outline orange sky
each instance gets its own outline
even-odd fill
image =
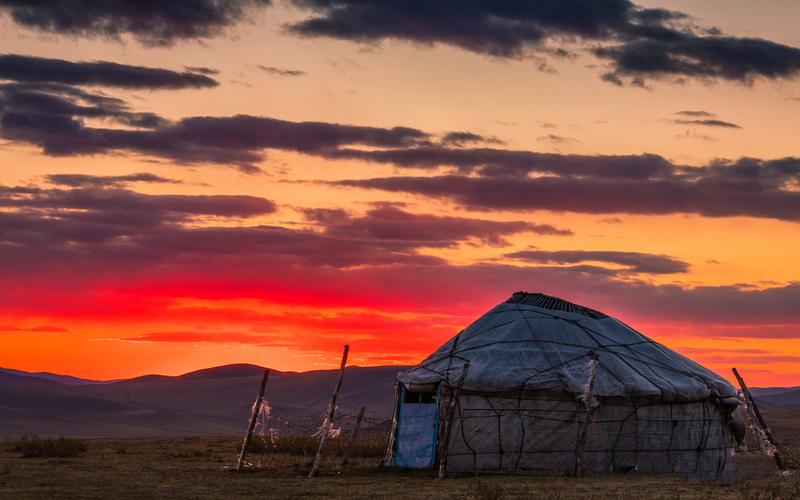
[[[45,190],[34,194],[1,194],[0,215],[41,217],[17,224],[59,223],[42,234],[71,231],[66,218],[85,215],[92,220],[55,243],[31,239],[26,228],[0,218],[0,242],[8,252],[0,261],[0,367],[108,379],[152,373],[177,374],[214,365],[249,362],[289,371],[335,367],[342,343],[350,343],[353,365],[413,364],[518,288],[560,295],[612,315],[727,377],[736,365],[752,385],[800,385],[800,308],[795,307],[800,279],[800,209],[786,201],[794,216],[715,215],[678,204],[664,213],[643,213],[634,209],[606,210],[490,207],[467,203],[454,196],[334,185],[335,181],[462,174],[473,179],[479,175],[447,168],[404,168],[396,164],[332,158],[317,151],[260,147],[259,173],[244,173],[230,162],[198,161],[189,165],[168,157],[125,148],[55,156],[29,140],[5,133],[0,144],[0,186]],[[145,46],[126,34],[121,40],[45,33],[17,25],[8,14],[0,15],[3,53],[75,61],[102,61],[183,71],[185,67],[213,67],[214,89],[144,90],[101,85],[84,87],[124,101],[131,110],[156,113],[164,118],[253,116],[384,128],[411,127],[438,139],[450,131],[466,131],[499,140],[475,147],[565,155],[658,155],[672,165],[701,167],[742,157],[770,160],[798,156],[796,131],[800,125],[800,76],[732,82],[723,79],[651,80],[645,88],[613,85],[598,78],[598,59],[582,51],[572,58],[550,58],[544,71],[530,58],[491,57],[444,44],[432,46],[388,39],[376,45],[292,35],[281,28],[307,16],[300,10],[281,3],[204,40],[181,40],[169,47]],[[679,10],[728,33],[800,47],[799,6],[795,1],[646,0],[639,5]],[[251,213],[154,211],[154,226],[132,221],[163,200],[159,195],[245,195],[271,201],[275,209]],[[129,182],[105,188],[58,184],[50,175],[122,176],[143,171],[174,182]],[[537,251],[616,252],[610,259],[549,260],[527,265],[509,254],[533,249]],[[632,270],[614,260],[624,253],[672,258],[684,267],[670,272]],[[738,127],[713,127],[675,123],[683,110],[701,111]],[[69,197],[102,192],[111,200],[101,205],[53,205]],[[130,194],[144,204],[121,212],[112,206]],[[252,228],[265,228],[292,242],[276,244]],[[265,71],[258,65],[303,72],[297,77]],[[85,126],[118,128],[98,118],[84,117]],[[781,189],[788,193],[800,192],[796,173]],[[499,224],[550,225],[563,233]],[[115,235],[90,241],[85,232],[102,230]],[[333,220],[311,215],[311,209],[327,209]],[[723,203],[734,206],[741,200],[733,195]],[[421,234],[429,229],[447,242]],[[382,148],[362,142],[357,149]]]

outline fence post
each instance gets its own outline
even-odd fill
[[[772,455],[779,470],[785,470],[785,465],[782,459],[778,443],[773,438],[769,429],[764,420],[762,415],[751,394],[749,389],[735,367],[732,370],[739,383],[745,398],[748,410],[752,407],[752,411],[758,421],[753,421],[754,432],[758,434],[760,430],[755,428],[758,426],[763,433],[763,437],[771,449],[761,450],[768,455]]]
[[[585,394],[585,416],[581,426],[579,437],[576,449],[576,460],[573,473],[573,476],[578,477],[582,475],[582,453],[587,441],[588,428],[593,411],[592,404],[593,391],[599,364],[596,354],[593,353],[589,378]]]
[[[245,435],[236,468],[237,472],[241,470],[243,466],[248,446],[251,440],[252,434],[256,425],[258,416],[263,399],[264,394],[270,371],[265,369],[262,378],[258,395],[253,406],[249,426]]]
[[[341,461],[341,465],[345,465],[348,463],[349,457],[353,450],[357,437],[360,427],[363,416],[366,409],[363,405],[360,409],[353,429],[346,449],[343,457]]]
[[[447,457],[449,449],[449,443],[451,432],[453,416],[462,388],[470,367],[470,362],[466,362],[463,366],[462,371],[457,380],[455,388],[448,403],[441,440],[439,444],[439,462],[438,479],[444,479],[447,463]]]
[[[316,477],[318,473],[330,427],[331,427],[335,413],[337,400],[339,391],[342,384],[343,375],[347,360],[349,349],[349,345],[345,345],[344,348],[339,372],[337,380],[329,407],[327,417],[321,429],[322,433],[317,453],[311,470],[308,476],[310,478]]]

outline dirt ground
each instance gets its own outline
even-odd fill
[[[252,454],[247,458],[254,466],[243,474],[230,471],[238,452],[239,438],[133,438],[129,439],[86,439],[87,451],[75,458],[24,458],[0,445],[0,498],[29,499],[58,498],[225,498],[467,498],[485,499],[502,498],[648,498],[800,498],[800,473],[780,478],[772,460],[753,452],[736,455],[737,475],[731,486],[685,482],[670,476],[620,475],[594,475],[582,478],[547,476],[498,476],[460,477],[436,480],[431,472],[413,472],[379,469],[377,457],[357,458],[343,468],[334,455],[324,463],[321,476],[314,479],[305,478],[312,460],[311,452]],[[795,465],[800,455],[800,410],[770,415],[773,430],[786,447],[788,457]]]

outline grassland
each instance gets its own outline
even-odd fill
[[[732,486],[686,482],[669,476],[617,475],[596,475],[578,479],[568,477],[494,476],[449,478],[441,481],[434,479],[431,472],[405,472],[378,468],[377,446],[366,442],[346,467],[337,464],[341,446],[334,441],[320,478],[306,479],[313,456],[313,444],[303,440],[287,443],[266,453],[252,453],[247,459],[253,466],[243,474],[230,471],[238,452],[239,440],[235,438],[131,438],[126,439],[85,439],[86,451],[73,458],[26,458],[9,446],[0,446],[0,497],[17,499],[66,498],[356,498],[547,498],[552,499],[575,498],[800,498],[800,476],[777,477],[773,461],[754,453],[737,454],[737,476]],[[795,465],[800,457],[800,412],[795,410],[771,415],[774,431],[787,447],[788,454]]]

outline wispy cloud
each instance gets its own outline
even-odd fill
[[[261,65],[257,65],[258,68],[263,71],[273,75],[293,77],[302,76],[307,73],[304,71],[291,69],[277,68],[279,67]]]

